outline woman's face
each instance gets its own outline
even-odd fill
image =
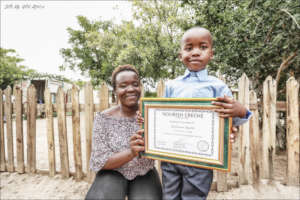
[[[122,71],[117,74],[116,79],[116,87],[115,91],[118,98],[123,106],[132,107],[136,106],[140,97],[141,92],[139,79],[136,73],[132,71]]]

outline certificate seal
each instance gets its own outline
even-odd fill
[[[197,143],[197,147],[200,152],[204,152],[208,151],[209,147],[209,145],[207,141],[203,140],[199,140]]]

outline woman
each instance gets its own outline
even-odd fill
[[[124,65],[116,68],[112,74],[112,83],[114,91],[120,101],[119,105],[96,114],[94,124],[92,144],[92,151],[90,163],[90,168],[97,173],[95,180],[87,194],[86,199],[123,199],[127,196],[128,200],[135,199],[150,199],[157,200],[162,198],[161,184],[156,170],[155,170],[153,160],[141,158],[138,157],[140,151],[144,151],[144,142],[142,136],[143,130],[139,130],[139,127],[136,121],[136,113],[138,110],[138,102],[141,92],[139,76],[137,71],[132,65]]]

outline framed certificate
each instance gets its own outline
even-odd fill
[[[213,110],[219,107],[210,104],[217,99],[211,98],[141,98],[140,110],[144,119],[144,130],[145,150],[142,154],[143,157],[174,163],[203,168],[214,169],[224,171],[230,171],[231,155],[231,146],[229,139],[232,122],[232,118],[223,118],[219,117],[217,112]]]

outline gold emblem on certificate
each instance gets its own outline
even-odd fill
[[[214,112],[215,106],[210,103],[215,99],[198,99],[154,98],[142,98],[141,103],[141,111],[145,121],[144,125],[145,133],[145,151],[142,156],[146,157],[170,162],[199,167],[217,169],[225,171],[230,170],[230,164],[229,131],[231,124],[231,119],[218,118],[218,113]]]

